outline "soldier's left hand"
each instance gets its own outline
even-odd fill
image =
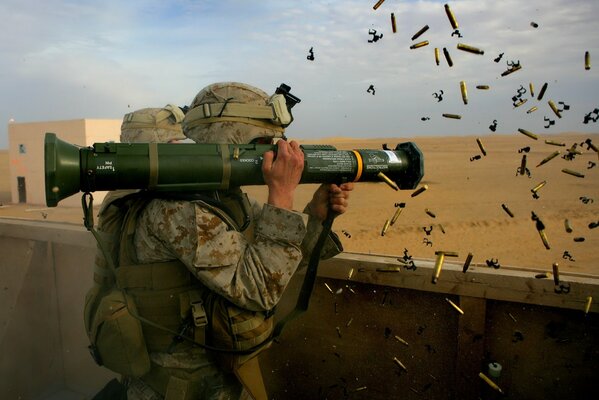
[[[354,184],[351,182],[339,185],[333,184],[322,184],[314,194],[308,208],[311,215],[322,221],[325,220],[330,210],[340,215],[346,212],[349,204],[349,200],[350,193],[354,188]]]

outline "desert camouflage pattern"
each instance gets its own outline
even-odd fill
[[[151,360],[154,366],[158,366],[175,376],[188,379],[193,382],[193,389],[194,398],[209,400],[248,400],[252,398],[246,392],[233,374],[224,374],[212,361],[206,354],[204,350],[199,348],[191,348],[183,352],[176,352],[172,354],[162,353],[151,353]],[[127,391],[127,400],[165,400],[162,395],[141,379],[134,378],[128,380]]]
[[[273,124],[267,127],[257,126],[251,124],[234,121],[213,122],[189,128],[185,118],[183,124],[184,135],[198,143],[211,143],[244,144],[249,143],[254,139],[263,137],[268,138],[283,138],[284,129]],[[200,91],[195,97],[190,106],[190,110],[203,104],[224,103],[228,98],[230,103],[238,103],[258,105],[268,105],[269,96],[262,90],[246,84],[235,82],[223,82],[209,85]]]
[[[180,259],[205,287],[226,298],[239,307],[254,311],[264,311],[272,309],[279,301],[283,291],[297,268],[302,258],[301,244],[306,234],[307,215],[282,209],[266,204],[261,207],[255,202],[252,206],[255,218],[252,238],[246,238],[244,234],[237,231],[200,204],[193,202],[154,199],[150,202],[139,218],[134,241],[139,263],[150,263],[176,259]]]
[[[181,109],[174,105],[170,104],[162,108],[144,108],[125,115],[121,127],[121,132],[120,141],[123,143],[144,143],[148,142],[167,143],[174,140],[183,140],[187,138],[183,135],[181,125],[184,115]]]
[[[251,209],[253,222],[249,229],[253,234],[241,233],[197,202],[173,200],[155,199],[150,202],[139,217],[134,241],[138,262],[147,263],[177,259],[181,260],[203,285],[228,299],[239,307],[256,311],[270,310],[278,303],[285,288],[298,267],[304,265],[322,229],[319,221],[302,213],[282,209],[253,201]],[[244,399],[249,397],[235,378],[221,371],[203,349],[192,348],[180,353],[150,353],[153,365],[182,374],[192,374],[195,382],[200,382],[205,399]],[[150,400],[163,399],[143,381],[135,378],[129,388],[129,399]],[[340,252],[339,242],[333,234],[323,250],[323,258],[331,257]]]

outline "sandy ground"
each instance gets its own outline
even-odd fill
[[[551,270],[553,262],[559,262],[561,271],[599,275],[599,228],[590,229],[589,224],[599,222],[599,155],[585,146],[577,146],[583,152],[570,161],[561,158],[570,146],[590,138],[595,145],[599,145],[599,134],[566,134],[541,136],[537,141],[517,133],[510,135],[485,135],[479,136],[488,155],[483,157],[475,137],[435,137],[408,139],[351,139],[337,138],[324,141],[303,141],[307,143],[331,144],[340,149],[370,148],[379,150],[384,142],[392,148],[399,142],[412,140],[420,147],[425,159],[425,176],[421,184],[428,184],[428,190],[413,198],[413,190],[396,192],[384,183],[358,183],[352,196],[350,210],[335,221],[334,228],[340,235],[346,251],[403,256],[405,248],[415,258],[435,258],[434,252],[440,250],[459,252],[458,262],[463,262],[469,253],[474,254],[473,263],[485,264],[487,260],[495,260],[502,266],[515,266],[536,270]],[[0,203],[0,216],[81,223],[81,209],[59,207],[50,209],[40,206],[10,204],[7,153],[0,151]],[[316,185],[301,185],[296,194],[296,208],[301,209],[315,189]],[[517,151],[526,146],[532,147],[527,156],[531,177],[516,175],[523,153]],[[395,214],[395,203],[407,203],[396,223],[382,237],[381,232],[386,220]],[[544,224],[550,249],[546,249],[531,217],[534,211]],[[249,187],[245,190],[261,201],[266,195],[264,187]],[[537,168],[539,162],[556,150],[562,151],[560,156]],[[547,184],[538,191],[539,199],[533,199],[531,189],[543,181]],[[580,178],[561,172],[564,167],[586,175]],[[566,144],[563,148],[545,143],[545,139]],[[564,229],[567,218],[573,230],[570,234]],[[501,208],[504,203],[513,214],[513,219]],[[564,258],[564,252],[568,252],[572,259]],[[435,218],[426,213],[425,209],[431,210]],[[482,157],[470,161],[476,154]]]

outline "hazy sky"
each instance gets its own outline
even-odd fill
[[[234,80],[253,84],[270,93],[284,81],[303,102],[294,108],[295,123],[288,129],[288,137],[303,139],[336,136],[367,137],[407,137],[430,135],[492,134],[488,127],[497,119],[497,133],[515,133],[519,127],[538,133],[570,131],[599,132],[599,122],[583,124],[584,115],[599,107],[599,0],[465,0],[448,2],[459,24],[460,38],[453,31],[444,9],[445,1],[423,1],[387,0],[376,10],[372,9],[377,0],[309,1],[271,0],[250,1],[134,0],[1,0],[0,15],[4,16],[0,31],[0,148],[7,148],[7,125],[12,118],[17,122],[87,118],[121,119],[123,114],[139,108],[163,106],[168,103],[187,105],[201,88],[213,82]],[[455,64],[450,69],[441,52],[440,66],[435,65],[434,47],[447,48]],[[546,103],[551,99],[570,106],[559,120]],[[521,96],[529,101],[515,109],[511,100],[521,86],[528,91]],[[457,50],[458,42],[484,49],[484,56]],[[545,82],[549,85],[542,101],[530,97],[528,85],[533,82],[536,96]],[[501,73],[508,68],[507,62],[520,63],[522,69],[502,78]],[[466,81],[470,101],[464,106],[458,82]],[[426,24],[431,28],[414,42],[410,38]],[[370,44],[369,29],[374,29],[384,37]],[[585,71],[584,51],[590,51],[592,68]],[[411,44],[424,40],[431,42],[426,48],[410,49]],[[398,31],[392,34],[390,13],[395,13]],[[461,114],[461,120],[443,118],[442,113]],[[307,60],[309,48],[313,47],[315,60]],[[490,90],[477,90],[475,85],[490,85]],[[546,130],[545,117],[556,122]],[[366,92],[372,83],[376,95]],[[539,110],[526,114],[533,105]],[[504,52],[498,64],[493,60]],[[442,101],[436,100],[442,89]]]

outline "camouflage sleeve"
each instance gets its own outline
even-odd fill
[[[255,220],[255,232],[253,242],[248,241],[242,233],[232,229],[221,219],[200,204],[181,201],[154,200],[146,207],[139,220],[135,240],[139,262],[154,262],[165,258],[169,254],[181,260],[206,287],[227,298],[238,306],[255,311],[272,309],[278,302],[291,277],[297,268],[302,256],[300,245],[306,233],[307,216],[301,213],[285,210],[266,204],[262,208]]]

